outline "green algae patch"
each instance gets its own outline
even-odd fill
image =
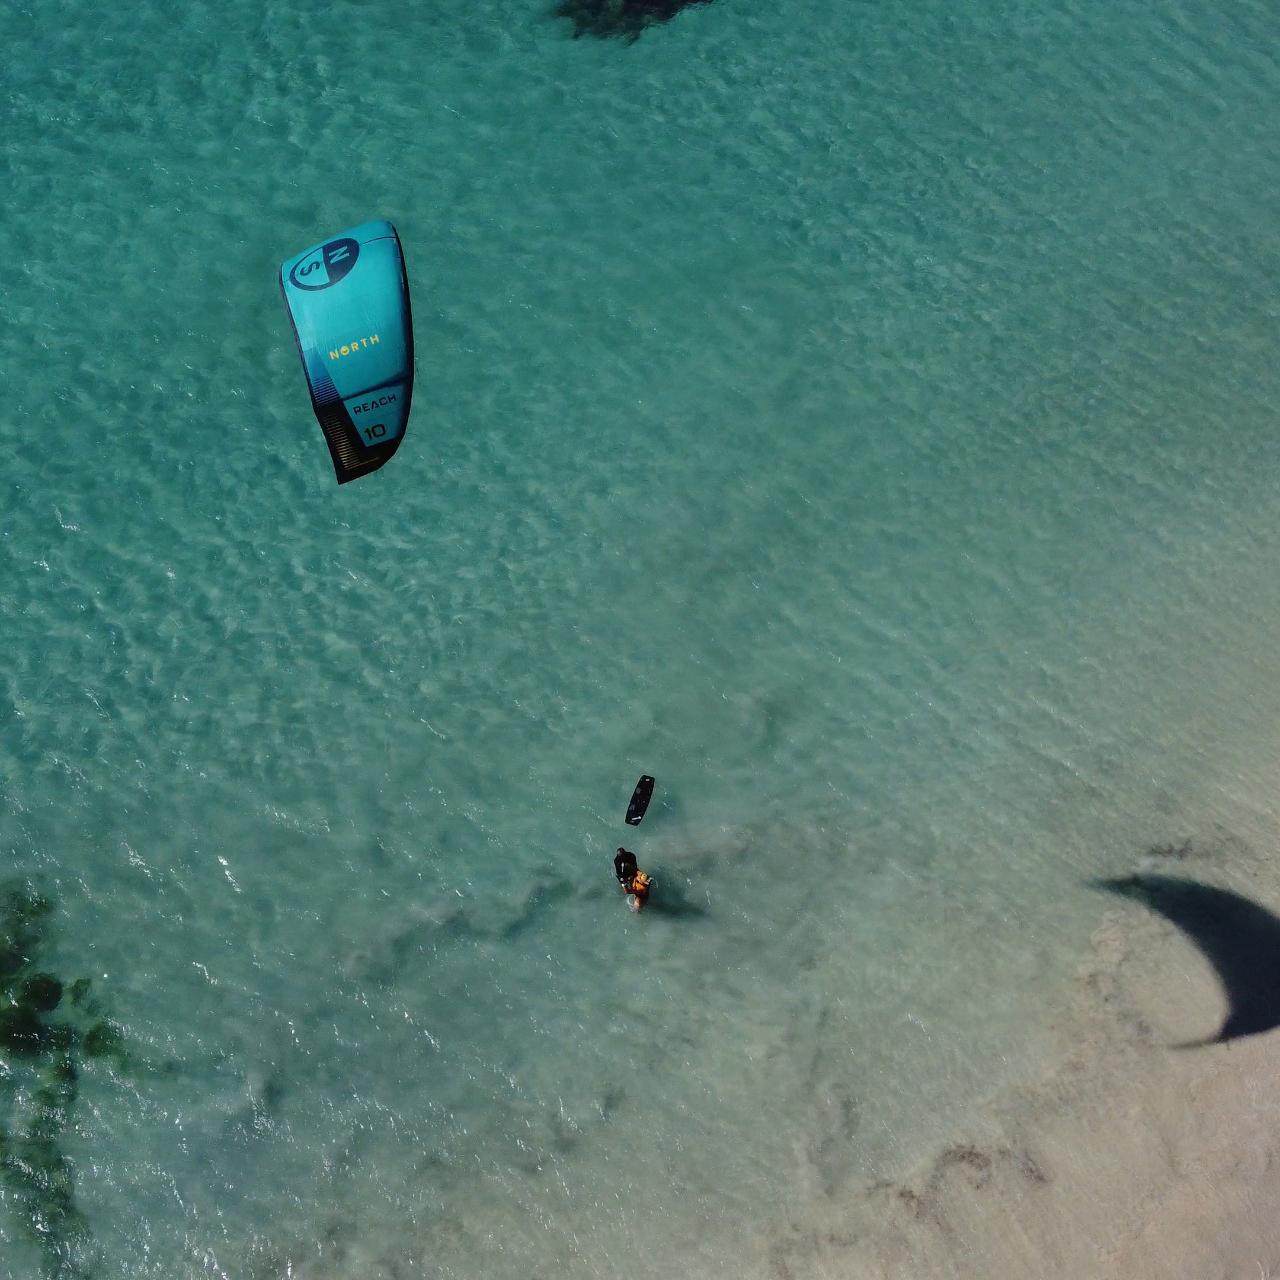
[[[61,1002],[63,989],[60,981],[46,973],[38,973],[23,981],[20,990],[20,1003],[39,1013],[52,1012]]]
[[[119,1026],[108,1018],[93,997],[90,980],[82,977],[67,982],[40,964],[54,907],[51,900],[16,880],[0,887],[0,1067],[10,1088],[0,1095],[0,1199],[7,1201],[18,1232],[37,1247],[45,1280],[88,1280],[93,1250],[85,1218],[75,1202],[75,1172],[61,1145],[79,1094],[81,1060],[112,1059],[118,1068],[124,1061],[124,1036]]]
[[[120,1029],[112,1022],[104,1020],[93,1025],[83,1037],[82,1047],[86,1057],[97,1058],[122,1055],[123,1039]]]

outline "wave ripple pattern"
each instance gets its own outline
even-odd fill
[[[1104,902],[1088,884],[1183,838],[1217,851],[1225,884],[1271,822],[1280,701],[1275,323],[1280,214],[1274,9],[1259,3],[998,0],[696,5],[628,42],[577,40],[548,4],[87,4],[18,0],[5,15],[0,426],[6,461],[0,521],[1,980],[27,1011],[0,1051],[0,1277],[571,1280],[835,1275],[840,1231],[815,1226],[926,1157],[993,1091],[1031,1077]],[[412,282],[419,363],[413,428],[385,471],[337,491],[308,404],[273,274],[288,251],[372,216],[397,223]],[[631,918],[612,883],[611,854],[624,841],[658,877],[652,910]],[[640,772],[660,788],[641,829],[620,822]]]

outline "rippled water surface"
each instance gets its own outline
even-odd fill
[[[627,41],[581,38],[540,4],[305,4],[298,0],[108,6],[18,0],[5,19],[0,373],[4,373],[0,723],[0,977],[12,1001],[37,972],[63,983],[37,1044],[10,1031],[0,1053],[0,1276],[86,1277],[752,1278],[779,1275],[775,1243],[824,1206],[920,1157],[989,1090],[1028,1072],[1100,904],[1085,882],[1180,839],[1228,855],[1268,806],[1277,719],[1280,181],[1275,10],[1269,4],[1108,0],[777,4],[715,0]],[[375,215],[400,227],[414,293],[419,377],[407,443],[380,474],[338,490],[312,417],[274,275],[283,257]],[[609,863],[624,839],[659,882],[650,913],[626,914]],[[620,821],[638,774],[658,776],[657,799],[638,831]]]

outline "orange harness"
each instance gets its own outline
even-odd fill
[[[625,893],[632,894],[642,900],[648,896],[652,882],[651,877],[643,871],[638,871],[624,887]]]

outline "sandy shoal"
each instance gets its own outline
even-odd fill
[[[787,1235],[762,1246],[761,1271],[780,1280],[858,1280],[876,1278],[1019,1280],[1024,1277],[1077,1277],[1081,1280],[1266,1280],[1280,1276],[1280,1030],[1201,1048],[1175,1047],[1214,1035],[1227,1005],[1213,970],[1190,942],[1167,922],[1134,906],[1107,911],[1077,975],[1073,1005],[1054,1027],[1053,1050],[1036,1080],[993,1098],[981,1115],[901,1179],[844,1186],[823,1203],[796,1212]]]

